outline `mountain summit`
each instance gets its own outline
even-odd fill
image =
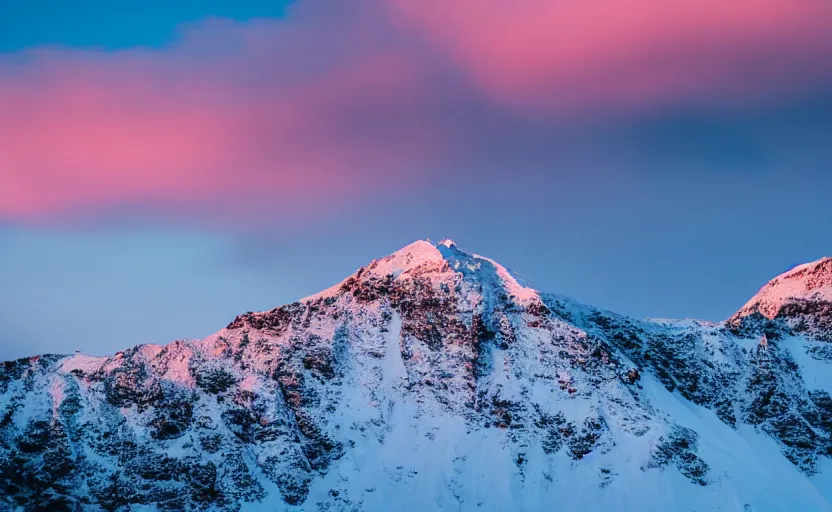
[[[815,337],[832,342],[832,256],[814,262],[798,266],[776,277],[767,284],[739,311],[729,321],[735,323],[743,318],[757,314],[769,319],[782,319],[797,331],[810,332]]]
[[[436,245],[422,240],[368,264],[328,290],[270,311],[240,315],[222,330],[202,340],[140,346],[106,357],[44,355],[0,365],[0,507],[4,510],[312,510],[329,511],[520,510],[717,511],[832,511],[832,378],[829,340],[828,259],[795,269],[773,281],[726,323],[639,321],[533,289],[500,264],[444,240]]]

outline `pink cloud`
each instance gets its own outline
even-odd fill
[[[496,101],[533,107],[610,106],[650,105],[704,96],[708,100],[738,101],[742,96],[764,94],[777,86],[791,87],[825,74],[828,79],[832,47],[832,4],[823,0],[682,0],[671,2],[659,0],[499,0],[482,2],[477,0],[426,0],[418,2],[394,0],[388,4],[402,27],[416,31],[470,74]]]
[[[132,204],[190,208],[216,199],[235,203],[240,211],[267,200],[290,208],[349,201],[359,196],[413,181],[418,176],[402,173],[402,162],[418,155],[418,164],[427,165],[440,144],[414,120],[399,122],[404,100],[412,110],[420,101],[418,70],[409,69],[401,54],[359,38],[363,21],[352,16],[354,26],[330,31],[332,23],[309,16],[318,9],[314,4],[293,22],[256,22],[247,25],[215,20],[187,31],[180,43],[161,51],[137,50],[112,53],[47,49],[32,51],[0,64],[0,217],[24,219]],[[327,31],[330,40],[318,40]]]
[[[25,220],[130,204],[191,208],[222,199],[243,212],[249,204],[333,205],[440,179],[443,169],[476,165],[469,156],[499,141],[523,136],[524,116],[553,118],[552,109],[572,115],[603,107],[641,108],[672,103],[761,101],[828,82],[832,34],[832,7],[824,0],[659,1],[445,0],[365,0],[356,2],[304,0],[282,21],[256,20],[246,24],[215,20],[184,29],[181,41],[162,50],[139,49],[112,53],[65,49],[39,49],[0,58],[0,217]],[[506,126],[507,118],[520,126]]]

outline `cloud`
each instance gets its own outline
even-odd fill
[[[674,105],[759,105],[828,88],[832,81],[828,64],[832,47],[832,8],[822,0],[661,1],[441,0],[304,1],[295,5],[283,20],[255,20],[245,23],[215,19],[183,27],[180,41],[161,50],[135,49],[110,52],[63,48],[37,48],[0,58],[0,219],[33,222],[134,205],[141,209],[242,218],[277,209],[302,213],[319,208],[336,208],[380,194],[394,195],[491,166],[547,165],[569,130],[619,115]]]
[[[682,100],[729,102],[755,99],[801,87],[817,87],[817,82],[830,79],[829,60],[832,56],[832,5],[822,0],[741,0],[733,2],[718,0],[588,0],[584,1],[506,0],[407,1],[393,0],[388,3],[400,25],[420,33],[438,53],[446,54],[495,100],[533,108],[608,107],[646,106]]]

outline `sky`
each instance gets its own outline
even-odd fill
[[[66,2],[0,0],[0,361],[41,353],[107,354],[138,344],[207,336],[244,311],[269,309],[324,289],[370,261],[418,239],[452,238],[461,247],[492,258],[530,279],[540,289],[637,317],[726,319],[771,278],[797,264],[832,255],[832,5],[826,0],[564,0],[374,0]]]

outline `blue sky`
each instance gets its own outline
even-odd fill
[[[282,17],[290,2],[282,0],[234,2],[215,0],[181,0],[175,1],[153,0],[122,0],[118,1],[96,0],[83,0],[68,2],[49,0],[1,0],[0,5],[0,52],[15,52],[45,45],[56,45],[74,47],[93,47],[113,50],[141,46],[160,48],[176,40],[181,25],[201,21],[208,17],[219,17],[242,21],[257,17]]]
[[[329,287],[363,264],[421,238],[451,238],[464,248],[493,258],[531,279],[539,288],[635,316],[726,318],[772,277],[794,265],[832,254],[832,80],[820,65],[829,54],[825,31],[787,37],[776,20],[721,17],[719,3],[703,2],[702,24],[712,15],[730,25],[714,60],[691,27],[679,25],[674,62],[653,59],[667,31],[642,27],[652,46],[625,48],[626,62],[586,64],[545,52],[526,60],[514,54],[514,40],[477,39],[477,31],[500,33],[504,19],[485,7],[474,27],[450,26],[471,40],[450,39],[444,21],[408,11],[380,12],[375,2],[303,0],[290,6],[273,2],[0,2],[0,141],[0,360],[47,352],[109,353],[140,343],[202,337],[226,325],[237,313],[272,308]],[[605,50],[606,32],[589,41],[568,34],[578,51]],[[531,33],[525,55],[545,46],[550,33]],[[774,49],[794,51],[792,58],[759,66]],[[736,32],[759,44],[733,47]],[[589,76],[598,87],[569,82],[574,76]],[[491,43],[496,45],[484,59],[475,50]],[[464,9],[463,1],[448,3],[448,9]],[[523,21],[509,9],[504,18]]]

